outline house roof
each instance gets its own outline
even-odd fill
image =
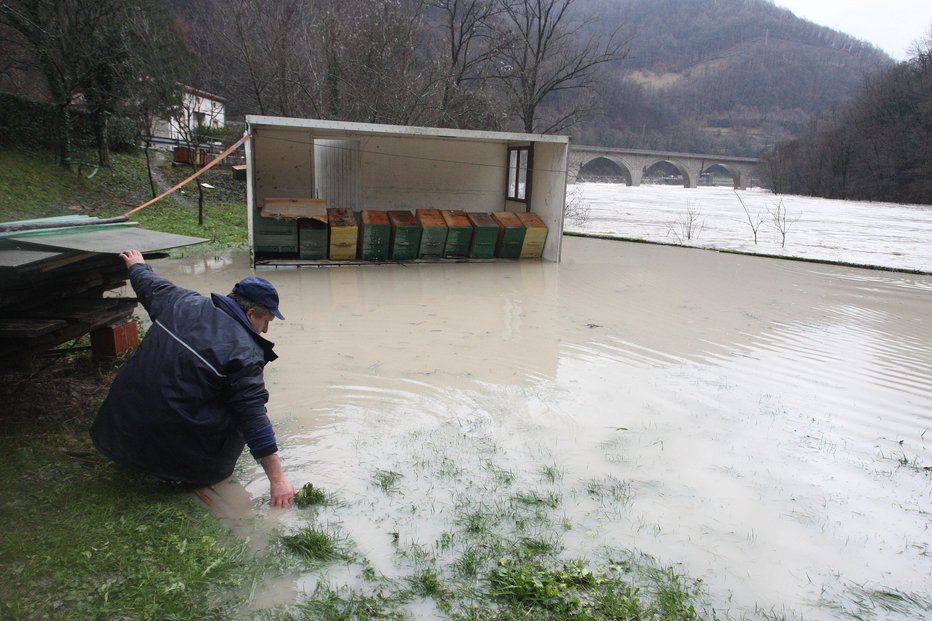
[[[259,129],[263,126],[315,130],[315,136],[339,138],[375,135],[394,137],[415,137],[504,143],[523,142],[569,143],[569,137],[560,135],[516,133],[413,126],[404,126],[362,123],[254,115],[246,115],[246,124],[252,129]]]

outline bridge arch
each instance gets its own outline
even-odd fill
[[[651,169],[658,165],[665,164],[673,168],[679,172],[683,179],[683,187],[690,188],[696,187],[698,180],[698,173],[694,173],[685,163],[675,159],[659,158],[649,159],[644,167],[643,172],[646,173]]]
[[[609,147],[571,145],[568,158],[567,179],[570,184],[576,183],[578,173],[582,167],[595,160],[606,159],[626,173],[626,184],[634,186],[640,185],[643,174],[646,169],[660,162],[667,162],[678,170],[683,177],[683,185],[688,188],[697,188],[702,173],[714,166],[721,166],[731,177],[736,189],[746,189],[760,161],[755,158],[720,155],[654,151]]]
[[[710,178],[714,178],[716,172],[719,170],[723,171],[726,175],[732,179],[734,189],[746,189],[747,180],[744,177],[743,172],[739,167],[718,162],[714,162],[704,167],[700,174],[700,178],[710,174]]]
[[[616,177],[624,179],[626,185],[631,186],[633,182],[631,166],[621,157],[613,156],[597,156],[590,159],[582,161],[577,174],[577,178],[589,179],[590,178],[607,178]]]

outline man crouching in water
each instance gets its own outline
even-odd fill
[[[154,273],[137,250],[127,250],[119,254],[128,268],[132,287],[153,323],[139,347],[122,366],[92,426],[91,436],[96,447],[111,460],[167,480],[199,486],[211,485],[230,477],[245,445],[261,464],[270,483],[271,507],[290,507],[296,491],[285,475],[277,451],[276,437],[265,407],[268,397],[263,378],[264,366],[277,358],[272,343],[262,337],[274,316],[281,320],[278,291],[266,280],[251,275],[236,284],[228,297],[214,293],[210,298],[177,286]]]

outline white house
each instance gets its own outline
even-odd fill
[[[222,128],[225,124],[225,99],[216,95],[190,87],[184,88],[180,117],[167,120],[160,119],[154,122],[151,133],[153,137],[170,140],[176,142],[186,139],[185,130],[201,127]]]

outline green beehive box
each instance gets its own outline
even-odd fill
[[[526,232],[526,228],[516,214],[511,212],[493,212],[491,216],[498,226],[498,233],[496,243],[496,256],[502,258],[520,258]]]
[[[443,256],[448,232],[446,223],[438,209],[416,209],[416,220],[422,229],[419,253],[419,257],[426,258],[439,258]]]
[[[328,225],[325,216],[312,218],[303,218],[298,220],[298,226],[299,258],[309,260],[321,260],[327,258],[328,244]]]
[[[388,216],[385,211],[375,211],[367,210],[360,213],[360,222],[359,235],[360,259],[370,261],[381,261],[388,259],[391,234],[391,228]]]
[[[262,253],[298,253],[298,228],[297,221],[292,219],[284,219],[268,218],[255,214],[253,222],[253,229],[254,251]]]
[[[488,259],[495,257],[495,251],[498,234],[498,225],[489,213],[469,212],[467,216],[473,228],[473,234],[468,257],[479,259]]]
[[[469,253],[473,232],[473,228],[469,220],[465,211],[459,210],[444,210],[442,215],[447,226],[448,230],[443,256],[449,258],[462,257],[466,257]]]
[[[417,258],[420,247],[421,229],[411,211],[397,210],[389,210],[388,214],[391,230],[390,258],[394,260],[411,260]]]

